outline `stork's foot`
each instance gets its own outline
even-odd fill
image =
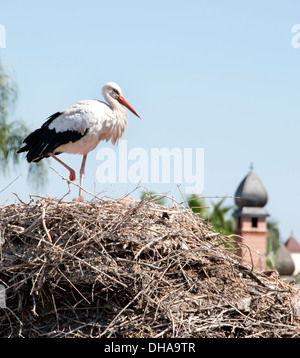
[[[75,197],[72,201],[77,202],[84,202],[85,201],[83,196],[81,194],[79,197]]]
[[[136,200],[129,196],[125,197],[119,200],[120,203],[125,206],[129,206],[132,205],[136,203]]]
[[[44,205],[49,202],[49,200],[45,198],[43,198],[38,200],[37,199],[36,204],[40,205]]]

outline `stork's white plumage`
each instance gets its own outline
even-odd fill
[[[87,154],[97,146],[99,142],[103,140],[107,141],[111,140],[114,145],[123,134],[128,123],[126,107],[133,113],[140,118],[138,114],[124,97],[120,88],[116,83],[110,82],[105,84],[102,90],[103,96],[108,103],[97,100],[87,100],[76,102],[71,106],[50,116],[47,120],[41,127],[30,134],[24,140],[25,146],[20,149],[17,153],[27,152],[26,158],[28,162],[37,162],[46,157],[51,157],[58,161],[70,172],[69,179],[71,181],[76,180],[75,171],[55,156],[61,153],[82,154],[83,158],[80,170],[80,186],[82,187]],[[78,200],[82,201],[81,188],[80,188]]]

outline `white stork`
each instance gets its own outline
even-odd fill
[[[132,113],[141,118],[129,103],[123,96],[121,89],[116,83],[108,82],[103,87],[102,92],[103,96],[108,103],[97,100],[85,100],[76,102],[71,106],[50,116],[42,126],[27,136],[24,140],[25,145],[17,153],[27,152],[26,158],[28,162],[37,162],[46,157],[52,157],[64,166],[70,172],[69,180],[73,182],[76,178],[75,171],[55,156],[61,153],[82,154],[83,156],[80,172],[80,185],[78,201],[83,201],[81,186],[82,187],[87,154],[96,147],[101,140],[112,141],[113,146],[123,134],[128,123],[127,118],[127,111],[123,106],[127,107]]]

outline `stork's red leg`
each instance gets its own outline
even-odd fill
[[[83,184],[83,180],[85,172],[85,167],[87,155],[86,153],[84,156],[83,154],[82,165],[81,163],[80,174],[80,182],[79,195],[78,199],[79,201],[83,201],[85,199],[82,196],[82,189],[81,189]]]
[[[76,178],[76,176],[75,171],[66,164],[59,159],[54,155],[50,153],[49,152],[49,156],[53,157],[52,158],[56,160],[61,164],[68,170],[69,170],[70,173],[69,178],[70,181],[74,181]]]

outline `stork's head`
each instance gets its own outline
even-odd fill
[[[133,108],[130,104],[124,97],[121,89],[116,83],[112,82],[107,82],[103,87],[102,92],[104,97],[109,103],[113,105],[114,101],[118,101],[121,104],[127,108],[138,117],[142,119],[139,115]]]

